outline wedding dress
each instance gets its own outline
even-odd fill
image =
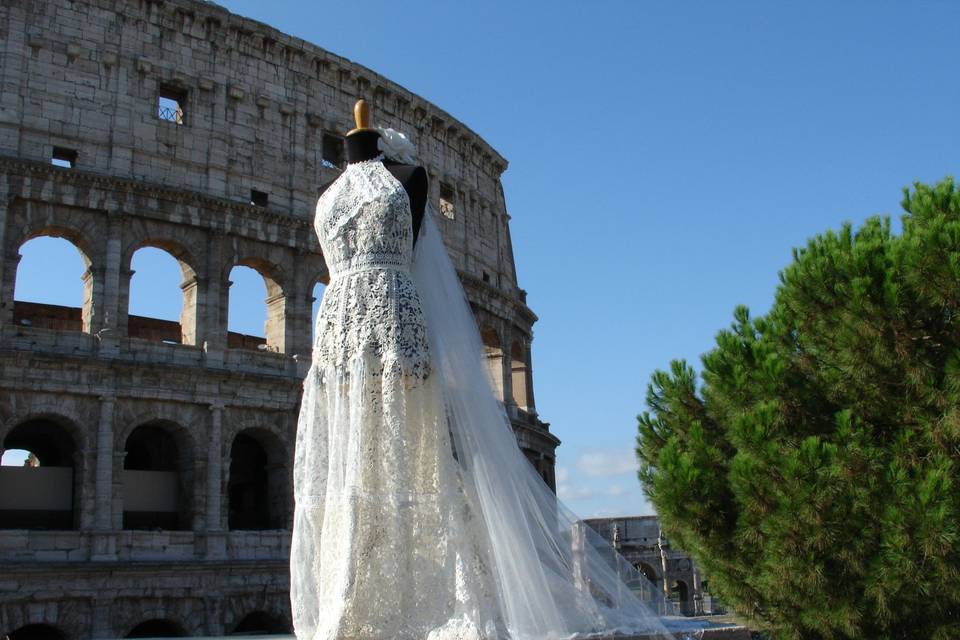
[[[378,159],[350,164],[318,200],[315,227],[331,275],[321,303],[311,366],[305,379],[295,444],[294,479],[295,511],[291,553],[291,599],[295,636],[300,640],[516,640],[573,638],[612,632],[665,634],[664,624],[622,581],[622,571],[610,559],[610,548],[561,505],[518,448],[503,406],[496,400],[485,370],[478,330],[430,209],[425,216],[414,259],[410,202],[401,184]]]

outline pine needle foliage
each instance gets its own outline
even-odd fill
[[[767,315],[753,319],[745,307],[737,307],[731,327],[717,333],[715,347],[702,357],[702,378],[683,360],[653,374],[647,393],[648,411],[638,416],[637,454],[640,480],[672,541],[693,556],[724,600],[778,640],[960,638],[960,192],[949,177],[933,186],[917,183],[904,191],[901,234],[892,234],[889,217],[873,217],[856,230],[849,224],[811,239],[782,272],[774,303]]]

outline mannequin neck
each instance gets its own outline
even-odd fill
[[[346,138],[346,158],[348,163],[354,163],[374,159],[381,153],[377,145],[381,135],[375,130],[366,130],[349,134]]]

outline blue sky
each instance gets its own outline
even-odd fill
[[[298,36],[377,71],[441,107],[479,133],[511,162],[504,181],[519,278],[540,321],[535,325],[534,370],[538,411],[564,443],[558,450],[561,495],[582,516],[650,513],[638,486],[632,454],[636,414],[644,409],[644,394],[651,372],[680,357],[696,362],[739,303],[760,314],[767,309],[791,250],[816,233],[878,213],[898,214],[902,188],[915,180],[932,181],[957,173],[960,148],[960,86],[955,77],[960,55],[960,2],[527,2],[300,2],[221,1],[229,9]],[[136,274],[132,313],[176,318],[180,290],[144,286],[137,295]],[[263,301],[263,284],[237,273],[234,298]],[[24,248],[24,263],[43,264],[44,291],[55,296],[40,241]],[[163,282],[180,281],[172,262],[154,263],[145,252],[140,277],[172,272]],[[262,315],[245,327],[232,323],[230,329],[261,333]],[[31,299],[26,279],[17,296]]]

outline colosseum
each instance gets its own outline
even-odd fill
[[[447,245],[462,278],[486,345],[492,380],[513,422],[519,446],[552,487],[557,441],[535,410],[531,360],[533,315],[517,282],[501,176],[508,163],[478,135],[439,108],[367,68],[209,2],[187,0],[6,0],[0,4],[0,391],[0,449],[29,451],[29,466],[0,466],[0,632],[13,638],[101,638],[290,632],[288,558],[293,506],[291,465],[299,397],[312,352],[312,305],[328,276],[312,225],[314,201],[344,166],[343,133],[352,127],[351,107],[360,96],[371,103],[377,123],[407,132],[419,148]],[[16,299],[22,246],[43,235],[69,240],[84,262],[82,306],[76,308]],[[130,314],[132,258],[146,246],[167,252],[181,268],[182,311],[177,322]],[[228,331],[230,273],[237,265],[255,269],[267,288],[263,337]]]

